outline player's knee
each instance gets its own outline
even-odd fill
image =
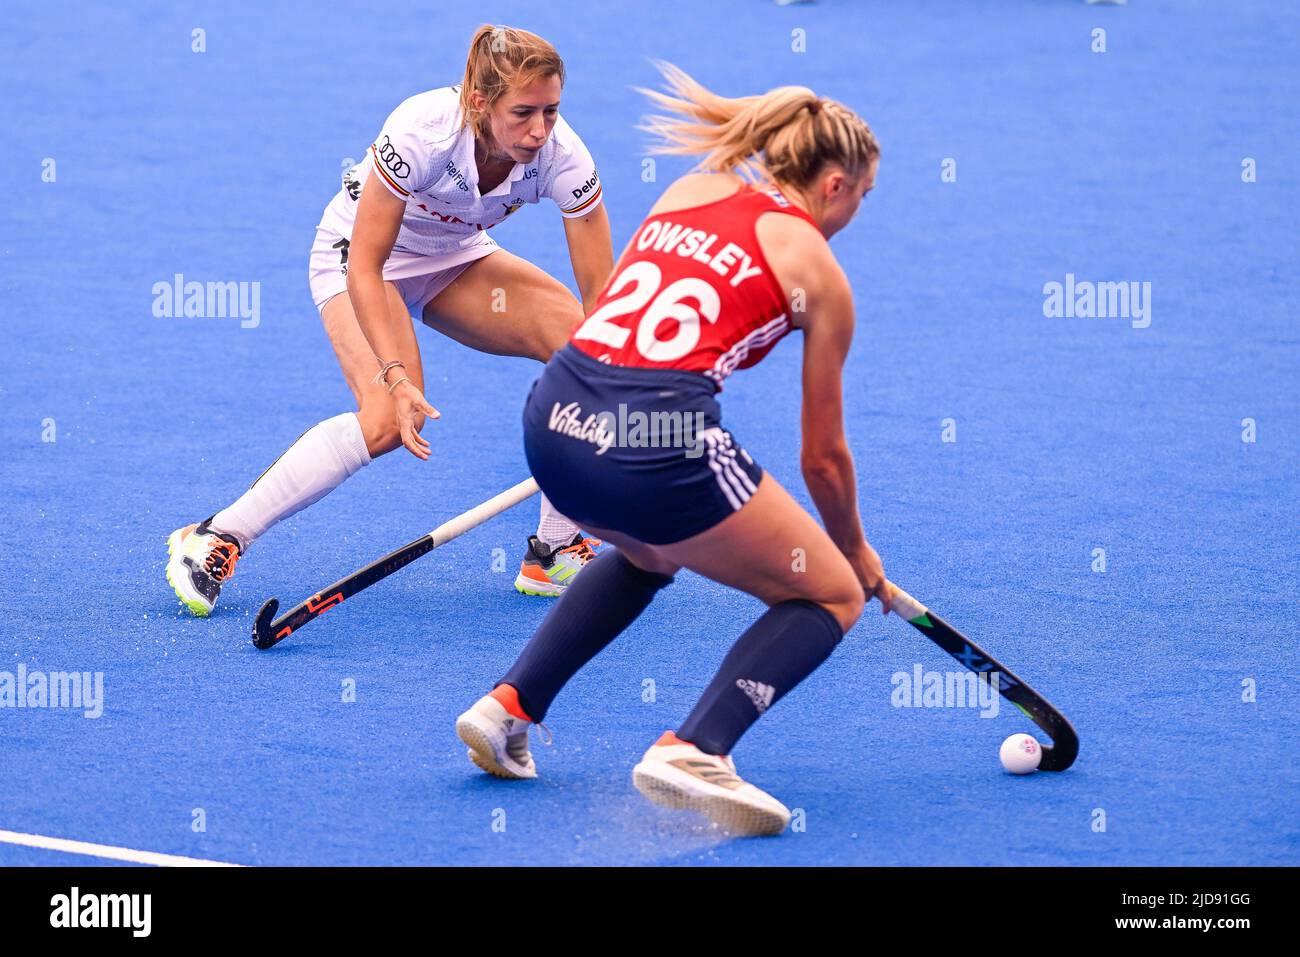
[[[402,445],[399,431],[395,428],[382,428],[366,435],[367,449],[372,459],[388,453]]]
[[[653,547],[644,545],[635,549],[625,544],[619,546],[619,550],[630,563],[643,571],[671,578],[679,571],[681,566],[658,553]]]
[[[548,362],[553,354],[565,345],[574,331],[584,318],[581,308],[574,300],[558,302],[546,312],[547,319],[538,325],[537,334],[533,349],[533,357],[544,363]]]
[[[540,334],[532,348],[532,357],[544,364],[548,362],[555,352],[562,348],[566,344],[568,337],[558,327],[545,330],[541,330]]]
[[[864,610],[866,599],[859,583],[854,594],[845,600],[840,606],[838,612],[833,612],[840,623],[843,630],[847,633],[860,618]]]
[[[865,607],[866,597],[862,586],[850,569],[846,567],[846,575],[838,576],[834,585],[818,603],[827,609],[838,621],[843,631],[847,633],[859,619]]]

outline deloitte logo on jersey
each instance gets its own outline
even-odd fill
[[[598,186],[599,181],[597,172],[593,171],[593,176],[581,185],[581,187],[573,188],[571,192],[574,199],[579,199],[583,196],[589,193]]]

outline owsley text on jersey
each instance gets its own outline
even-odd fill
[[[676,254],[704,264],[724,278],[731,274],[729,285],[735,288],[748,279],[762,274],[762,268],[753,264],[755,260],[741,247],[730,240],[715,252],[710,251],[719,239],[717,234],[663,220],[654,220],[644,225],[636,241],[636,249],[643,252],[651,248],[659,252]]]

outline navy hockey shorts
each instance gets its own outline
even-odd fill
[[[612,366],[595,360],[569,344],[555,354],[532,388],[523,416],[525,451],[532,474],[547,497],[560,512],[583,528],[611,529],[651,545],[671,544],[704,532],[741,508],[756,491],[763,470],[723,427],[713,381],[696,372]]]

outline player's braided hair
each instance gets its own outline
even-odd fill
[[[474,91],[483,93],[488,109],[510,90],[530,84],[537,79],[554,75],[564,84],[565,70],[563,61],[554,47],[542,37],[521,29],[484,24],[476,30],[470,44],[464,78],[460,88],[460,104],[463,116],[462,125],[471,123],[476,136],[486,138],[490,135],[487,111],[474,109],[471,98]]]
[[[754,180],[765,171],[773,180],[806,187],[828,163],[836,163],[855,177],[880,155],[879,145],[866,123],[849,108],[801,86],[781,86],[761,95],[730,98],[713,93],[670,62],[654,61],[666,80],[670,93],[638,88],[643,94],[676,116],[649,115],[640,128],[657,135],[661,142],[652,148],[658,153],[704,155],[697,168],[714,172],[739,172]]]

